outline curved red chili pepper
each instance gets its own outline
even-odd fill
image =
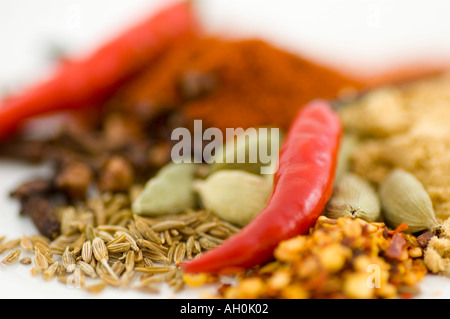
[[[220,246],[206,253],[198,259],[190,261],[181,265],[186,272],[227,273],[249,268],[268,261],[273,257],[273,251],[279,242],[297,235],[306,233],[321,214],[332,192],[342,127],[338,116],[325,101],[313,101],[300,111],[291,128],[280,151],[279,168],[275,175],[275,185],[270,199],[266,207],[245,227],[238,233],[227,240]]]
[[[174,4],[133,27],[101,47],[88,57],[62,65],[50,79],[27,90],[20,95],[9,97],[0,104],[0,140],[13,133],[22,121],[32,116],[39,115],[50,111],[79,108],[87,105],[98,104],[115,88],[141,68],[149,63],[176,39],[195,33],[198,27],[189,1]]]

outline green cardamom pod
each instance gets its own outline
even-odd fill
[[[325,214],[327,217],[336,219],[340,217],[347,216],[354,218],[360,218],[369,222],[379,221],[381,214],[381,207],[379,198],[377,193],[370,183],[361,177],[353,173],[344,173],[335,187],[333,194],[325,209]]]
[[[224,145],[217,149],[210,166],[211,172],[215,172],[224,169],[242,170],[257,174],[260,174],[265,168],[271,174],[278,163],[279,150],[285,134],[278,128],[249,128],[226,142]]]
[[[242,227],[249,223],[266,205],[272,191],[272,182],[267,178],[241,170],[221,170],[212,174],[204,180],[195,181],[194,187],[197,192],[204,207],[222,219],[231,223]]]
[[[386,221],[391,227],[395,228],[402,223],[406,223],[408,227],[407,231],[413,233],[425,230],[432,230],[439,226],[430,197],[426,190],[419,180],[412,174],[402,169],[394,169],[380,185],[380,195],[384,216]]]
[[[341,179],[343,175],[350,171],[350,159],[353,152],[357,147],[359,141],[357,135],[346,133],[348,134],[344,134],[341,141],[337,164],[335,179],[335,185],[337,185]]]
[[[165,166],[151,179],[146,183],[142,191],[132,205],[132,209],[135,214],[154,216],[168,214],[174,214],[182,212],[188,209],[194,208],[196,201],[196,197],[192,186],[194,181],[197,168],[197,164],[185,163],[170,163]]]

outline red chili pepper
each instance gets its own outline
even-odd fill
[[[79,108],[102,100],[107,97],[109,93],[121,83],[150,62],[175,40],[195,33],[197,28],[196,22],[189,1],[175,4],[148,18],[101,47],[92,54],[83,59],[78,60],[62,65],[49,80],[26,90],[23,94],[5,99],[0,106],[0,140],[12,134],[24,120],[32,116],[55,110]]]
[[[229,273],[248,268],[269,261],[273,256],[273,251],[279,242],[297,235],[306,233],[321,214],[332,193],[340,139],[342,130],[341,124],[337,115],[325,101],[313,101],[300,111],[291,128],[280,151],[279,168],[275,175],[275,184],[273,192],[267,206],[246,226],[238,233],[227,240],[220,246],[206,253],[198,259],[190,261],[181,265],[186,272]]]

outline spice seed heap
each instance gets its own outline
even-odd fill
[[[382,223],[369,223],[357,218],[343,217],[332,220],[322,215],[309,234],[300,236],[281,242],[274,252],[276,260],[242,276],[236,285],[223,285],[219,290],[219,298],[292,298],[296,299],[305,298],[394,298],[411,296],[417,292],[416,284],[421,281],[427,272],[422,257],[422,249],[414,236],[401,232],[401,229],[390,230]]]
[[[130,200],[122,194],[106,193],[91,200],[87,206],[76,207],[72,206],[64,207],[59,210],[59,218],[61,222],[61,235],[52,241],[42,235],[37,235],[4,241],[4,236],[0,242],[0,253],[12,250],[1,262],[6,265],[15,263],[19,260],[22,250],[34,254],[33,258],[25,257],[19,261],[25,265],[34,264],[31,273],[34,277],[40,274],[46,282],[56,277],[60,282],[70,285],[75,281],[84,289],[93,293],[98,293],[108,286],[135,289],[146,292],[159,293],[158,283],[167,282],[176,292],[184,287],[183,275],[176,265],[186,259],[190,260],[199,256],[204,251],[215,247],[240,229],[204,211],[189,211],[179,214],[153,218],[142,217],[133,214],[130,209]],[[95,281],[92,283],[87,282],[87,277]],[[215,280],[210,275],[208,280]]]

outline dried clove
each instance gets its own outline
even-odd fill
[[[19,200],[23,200],[31,196],[44,196],[50,193],[54,190],[54,182],[50,179],[38,179],[32,180],[24,183],[18,186],[15,190],[11,192],[11,196]]]
[[[31,196],[21,201],[21,213],[30,216],[38,230],[41,234],[51,239],[55,238],[60,232],[60,223],[55,214],[49,200],[43,197],[39,196]]]
[[[57,187],[61,189],[69,198],[74,199],[84,199],[86,195],[88,189],[93,179],[93,170],[86,164],[78,161],[74,161],[66,165],[58,174],[55,179]]]
[[[98,186],[100,190],[105,191],[127,191],[132,185],[134,181],[135,172],[133,167],[125,157],[119,156],[114,156],[107,161],[104,167],[100,173],[99,182]]]
[[[49,238],[55,238],[60,232],[60,223],[55,214],[49,198],[56,193],[56,188],[53,179],[37,179],[19,185],[10,195],[12,197],[18,200],[21,206],[21,214],[29,216],[32,220],[39,232],[43,235]]]

